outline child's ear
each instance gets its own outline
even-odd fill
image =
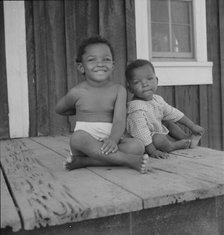
[[[156,77],[157,83],[158,86],[158,77]]]
[[[80,71],[83,75],[85,72],[84,68],[81,62],[80,62],[76,63],[76,64],[78,71]]]

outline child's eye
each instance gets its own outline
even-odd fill
[[[113,61],[112,60],[112,58],[108,57],[109,58],[105,58],[104,61],[109,62]]]
[[[88,58],[88,60],[86,61],[90,62],[94,61],[94,58]]]

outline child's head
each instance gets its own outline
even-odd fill
[[[151,100],[153,96],[153,95],[156,91],[157,90],[158,80],[155,74],[155,70],[154,67],[150,61],[141,59],[137,59],[128,65],[126,69],[125,75],[128,83],[128,87],[130,91],[134,94],[135,98],[137,98],[145,100]]]
[[[134,61],[129,64],[126,69],[125,74],[127,81],[128,82],[132,80],[133,76],[133,71],[136,69],[146,65],[150,66],[152,70],[154,73],[155,75],[155,70],[153,65],[150,61],[142,59],[138,59]]]
[[[114,59],[114,51],[110,43],[104,38],[100,36],[95,36],[93,37],[87,38],[86,40],[82,41],[81,45],[79,47],[77,56],[76,61],[77,63],[81,63],[82,61],[82,57],[85,53],[86,52],[86,48],[91,45],[100,44],[104,44],[108,46],[110,50],[112,57],[113,61]]]
[[[99,36],[95,36],[97,37],[91,37],[84,41],[83,42],[79,48],[78,53],[77,59],[76,60],[78,69],[85,77],[86,81],[99,85],[102,85],[102,82],[109,81],[110,78],[114,67],[114,54],[113,49],[109,42],[105,39]]]

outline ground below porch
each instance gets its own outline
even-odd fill
[[[1,234],[55,234],[78,234],[83,235],[94,234],[123,234],[176,235],[194,234],[207,235],[224,235],[224,152],[200,147],[193,149],[174,151],[167,160],[150,159],[151,171],[147,174],[140,175],[137,171],[123,167],[90,167],[66,172],[63,167],[63,162],[69,154],[69,136],[57,136],[53,137],[41,137],[6,140],[0,142],[1,172]]]

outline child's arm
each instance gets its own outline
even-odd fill
[[[185,115],[178,121],[177,122],[184,125],[189,128],[192,132],[194,134],[199,135],[203,135],[204,131],[205,131],[204,128],[196,124],[186,116]]]
[[[56,105],[55,112],[61,115],[74,115],[76,114],[75,105],[75,89],[71,89],[66,95],[60,99]]]
[[[127,93],[125,89],[125,88],[120,85],[118,85],[117,96],[114,106],[113,123],[112,129],[109,138],[104,140],[104,144],[102,145],[101,149],[103,153],[108,154],[111,152],[116,152],[118,149],[117,145],[119,141],[125,130],[126,116],[126,105]]]
[[[126,107],[127,93],[124,87],[120,85],[119,84],[117,94],[117,98],[114,106],[113,125],[112,130],[110,135],[110,139],[112,139],[117,143],[118,143],[125,130],[126,120]]]

